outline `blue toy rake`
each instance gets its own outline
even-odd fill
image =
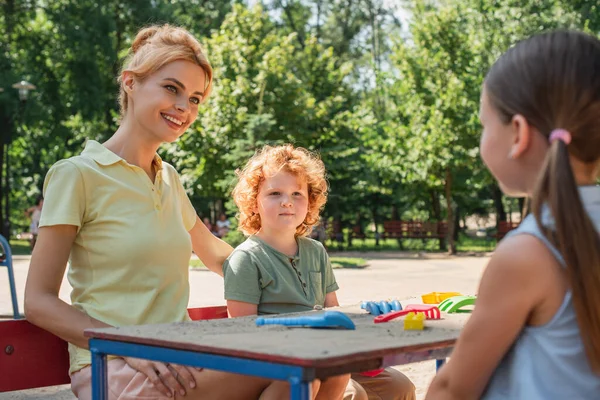
[[[352,320],[344,313],[337,311],[324,311],[326,312],[315,315],[292,317],[265,317],[261,316],[256,319],[256,326],[269,325],[282,325],[290,327],[328,328],[335,329],[343,329],[352,330],[356,329]]]

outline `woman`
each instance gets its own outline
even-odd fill
[[[161,144],[176,141],[196,119],[199,105],[209,96],[212,84],[212,69],[198,41],[184,29],[163,25],[143,29],[137,34],[119,79],[120,87],[121,123],[114,135],[104,144],[89,140],[81,155],[57,162],[48,173],[44,186],[45,204],[41,217],[38,242],[32,256],[25,294],[25,313],[30,321],[69,342],[72,390],[79,399],[91,398],[91,372],[88,345],[83,333],[86,328],[172,322],[188,320],[187,309],[189,295],[188,266],[192,249],[209,269],[222,276],[222,263],[233,249],[229,245],[212,235],[196,214],[173,167],[162,161],[156,152]],[[115,398],[160,398],[255,399],[268,384],[267,380],[132,358],[113,358],[108,361],[109,393]],[[68,259],[71,263],[67,277],[73,288],[70,306],[59,299],[58,292]]]

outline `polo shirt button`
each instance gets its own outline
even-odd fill
[[[155,205],[156,210],[160,210],[161,209],[160,205]]]
[[[303,286],[306,287],[306,283],[303,282]]]

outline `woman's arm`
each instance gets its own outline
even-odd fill
[[[230,245],[212,234],[198,216],[196,216],[196,222],[194,226],[189,232],[191,237],[193,250],[207,268],[221,276],[223,276],[222,266],[225,260],[231,253],[233,249]]]
[[[77,232],[77,227],[72,225],[57,225],[40,228],[37,244],[34,249],[29,269],[25,291],[25,314],[30,322],[44,329],[81,348],[88,348],[88,338],[83,336],[84,329],[93,328],[110,327],[110,325],[97,320],[76,309],[59,299],[58,295],[72,245]],[[164,363],[126,357],[125,361],[133,368],[149,377],[155,386],[166,396],[171,397],[172,390],[177,390],[185,394],[185,387],[195,380],[188,367],[172,364],[168,365]],[[186,386],[182,385],[181,381],[185,382]]]
[[[84,329],[93,328],[108,327],[109,325],[92,318],[59,299],[59,291],[66,267],[72,245],[77,232],[77,227],[72,225],[57,225],[40,228],[37,242],[32,255],[25,290],[25,313],[28,320],[32,323],[82,348],[88,348],[88,339],[83,335]]]
[[[546,281],[543,276],[548,275],[548,267],[557,262],[539,240],[531,236],[521,235],[505,240],[496,251],[485,271],[481,281],[475,309],[462,331],[447,365],[442,368],[432,382],[427,393],[426,400],[467,400],[480,398],[488,382],[501,360],[535,312],[548,297]]]

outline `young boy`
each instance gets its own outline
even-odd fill
[[[339,306],[336,293],[338,288],[327,253],[321,243],[306,237],[319,220],[319,214],[327,199],[327,185],[325,177],[325,167],[320,159],[306,150],[288,145],[273,147],[267,146],[250,159],[244,169],[239,174],[239,180],[233,192],[234,199],[239,209],[239,229],[250,237],[236,248],[224,264],[225,292],[229,313],[232,317],[261,314],[273,314],[306,311],[318,308]],[[317,399],[333,400],[338,399],[359,400],[374,399],[397,400],[414,400],[414,386],[403,374],[391,369],[387,369],[378,376],[368,377],[353,373],[352,380],[349,375],[333,377],[321,382],[316,382],[313,387]],[[279,399],[287,397],[289,386],[284,382],[275,382],[264,391],[261,399]]]

